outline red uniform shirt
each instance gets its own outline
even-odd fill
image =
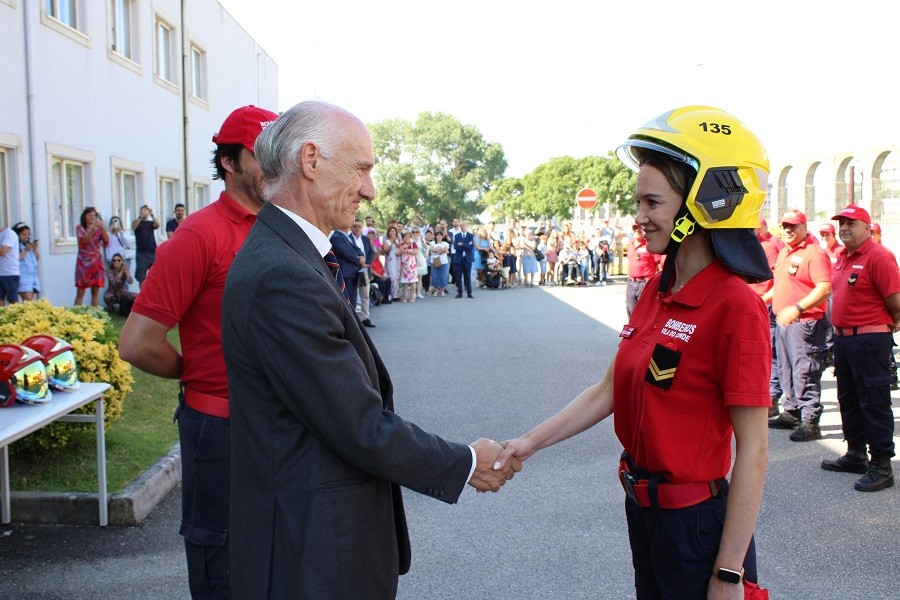
[[[776,315],[783,309],[797,303],[811,292],[817,283],[831,282],[831,264],[827,254],[819,245],[815,237],[810,234],[796,246],[787,245],[780,251],[774,273],[773,311]],[[827,299],[823,299],[818,305],[806,308],[801,315],[800,319],[822,319],[825,314]]]
[[[885,299],[892,294],[900,293],[900,272],[897,268],[897,264],[886,249],[869,238],[855,252],[843,254],[832,275],[832,321],[835,327],[845,328],[893,323],[893,318],[887,309]]]
[[[829,258],[833,268],[839,262],[840,256],[846,252],[846,248],[835,241],[833,245],[825,248],[824,249]]]
[[[648,251],[645,237],[639,240],[635,239],[627,245],[628,273],[628,277],[636,279],[648,279],[658,272],[661,259],[659,255],[653,254]]]
[[[257,217],[223,192],[217,201],[189,216],[181,223],[169,241],[159,246],[155,263],[151,268],[132,309],[170,328],[178,324],[183,364],[181,380],[193,390],[221,398],[228,398],[228,386],[221,339],[221,307],[226,276],[234,258]]]
[[[774,271],[779,253],[785,244],[777,237],[768,232],[766,235],[757,235],[758,239],[765,253],[770,270]],[[761,296],[773,287],[773,279],[754,284],[750,284],[751,289]]]
[[[731,273],[719,261],[715,261],[689,281],[685,287],[674,295],[655,292],[658,282],[654,278],[648,285],[623,333],[615,361],[614,384],[614,416],[615,431],[624,448],[639,467],[662,475],[671,483],[702,482],[724,477],[731,466],[732,424],[727,410],[729,406],[768,406],[771,401],[768,388],[771,365],[771,347],[768,312],[761,299],[737,276]]]

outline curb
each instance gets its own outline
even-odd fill
[[[132,526],[141,522],[181,481],[181,462],[179,444],[175,443],[169,451],[137,478],[127,485],[121,493],[110,495],[108,501],[108,518],[110,526]],[[11,497],[11,514],[15,523],[82,525],[98,526],[98,493],[12,492]]]

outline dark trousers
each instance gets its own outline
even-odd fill
[[[227,537],[229,516],[231,471],[230,464],[230,424],[228,420],[204,414],[193,409],[182,402],[176,416],[178,423],[182,461],[182,519],[180,531],[184,538],[187,561],[189,586],[193,599],[230,599],[230,579],[228,541]]]
[[[355,306],[357,291],[358,275],[353,277],[344,277],[344,281],[345,285],[344,294],[353,307]]]
[[[453,264],[453,270],[455,274],[455,279],[457,290],[460,295],[463,293],[463,283],[467,294],[471,294],[471,263],[462,261]]]
[[[681,509],[671,510],[655,508],[643,508],[626,497],[625,507],[635,578],[636,600],[705,600],[714,562],[719,548],[724,523],[728,483],[719,479],[721,494],[697,505]],[[743,564],[746,579],[755,583],[758,579],[755,543],[752,538]]]
[[[769,386],[771,398],[781,397],[782,389],[779,377],[778,357],[776,340],[777,332],[777,323],[775,314],[770,304],[768,308],[770,324],[771,345],[772,353],[772,361]]]
[[[825,367],[825,334],[829,324],[825,318],[817,320],[799,321],[785,327],[777,324],[776,339],[780,382],[784,392],[782,405],[786,411],[800,411],[802,420],[807,422],[818,423],[822,410],[820,399],[821,389],[821,377]]]
[[[867,443],[872,456],[894,457],[894,417],[891,409],[889,356],[892,351],[893,342],[891,333],[873,333],[845,337],[834,336],[835,370],[843,433],[849,447],[853,449],[864,449]]]
[[[155,251],[147,253],[142,252],[136,253],[136,270],[134,277],[139,283],[143,283],[149,270],[155,262]]]

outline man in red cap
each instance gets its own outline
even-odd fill
[[[230,598],[228,534],[231,471],[230,414],[227,379],[221,339],[221,307],[226,276],[263,203],[263,178],[254,153],[255,139],[278,115],[252,105],[236,109],[227,117],[212,141],[217,145],[213,153],[214,178],[224,180],[225,188],[217,201],[185,218],[167,243],[159,247],[155,265],[150,271],[120,336],[120,357],[148,373],[181,381],[177,413],[182,463],[182,519],[180,532],[184,537],[191,595],[196,598]],[[168,342],[167,333],[178,324],[181,353]]]
[[[835,236],[836,231],[834,225],[830,223],[826,223],[819,226],[819,231],[821,239],[821,244],[829,258],[833,269],[837,263],[841,254],[846,251],[845,247],[839,244]],[[826,334],[826,346],[827,350],[826,361],[826,366],[833,366],[833,330],[829,327]],[[829,296],[826,312],[826,317],[831,323],[831,310],[832,300]]]
[[[771,400],[771,405],[768,412],[770,418],[778,416],[779,400],[782,394],[782,389],[779,377],[778,366],[778,357],[775,344],[777,324],[771,304],[768,304],[768,309],[770,324],[772,359],[769,388]],[[785,243],[768,231],[766,219],[761,218],[759,227],[756,231],[757,238],[764,250],[770,270],[774,271],[778,256]],[[774,280],[770,279],[759,283],[748,284],[761,297],[772,288]]]
[[[832,282],[834,296],[833,311],[835,337],[835,371],[844,437],[848,445],[848,453],[836,459],[822,461],[821,468],[832,471],[864,474],[854,485],[855,490],[871,492],[894,486],[890,460],[895,450],[893,439],[894,425],[889,384],[889,358],[893,345],[892,333],[900,329],[900,273],[895,260],[872,239],[869,213],[857,205],[849,205],[832,219],[839,221],[839,235],[847,250],[834,270]]]
[[[648,280],[659,271],[663,256],[651,253],[647,249],[647,242],[641,225],[635,222],[632,227],[634,234],[633,240],[628,243],[626,251],[628,266],[628,279],[626,287],[626,311],[629,318],[632,314]]]
[[[797,429],[790,434],[790,440],[799,442],[821,439],[819,421],[823,408],[820,401],[822,373],[825,367],[826,348],[825,343],[827,329],[830,325],[825,317],[826,301],[831,291],[831,265],[828,257],[807,229],[807,216],[801,211],[792,208],[782,216],[781,223],[786,244],[779,254],[775,268],[773,288],[762,297],[765,302],[771,302],[777,321],[776,344],[779,361],[779,375],[784,394],[782,401],[783,412],[775,419],[769,421],[769,427],[777,429]]]

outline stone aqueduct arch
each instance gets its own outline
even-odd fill
[[[853,154],[843,153],[813,160],[771,164],[770,179],[775,184],[770,189],[770,198],[763,216],[772,223],[777,223],[781,215],[791,206],[801,208],[810,216],[815,215],[816,197],[815,175],[822,169],[831,169],[829,180],[834,182],[834,206],[830,207],[836,213],[849,203],[851,183],[846,182],[849,168],[854,159],[861,163],[859,169],[864,173],[861,197],[854,198],[855,202],[868,210],[874,220],[884,221],[886,216],[895,226],[900,234],[900,215],[885,215],[883,201],[882,168],[889,155],[900,156],[900,146],[893,147],[865,150]],[[796,192],[788,199],[788,177],[794,169],[800,169],[804,174],[802,204]]]

